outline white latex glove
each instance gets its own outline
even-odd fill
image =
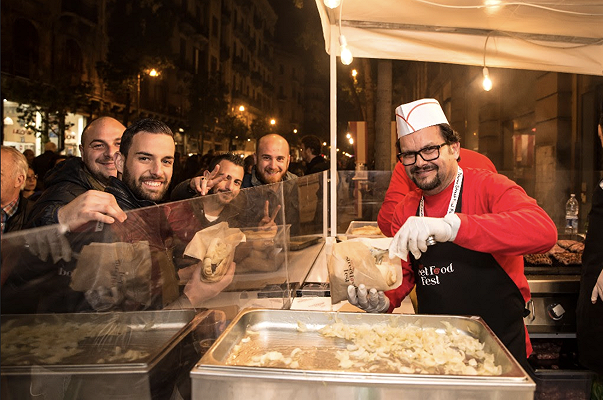
[[[352,285],[348,285],[348,299],[349,303],[356,306],[369,313],[381,313],[386,312],[389,308],[390,302],[388,297],[384,295],[383,291],[378,291],[374,288],[371,288],[368,292],[364,284],[360,284],[358,288]]]
[[[389,257],[392,258],[396,256],[408,262],[408,252],[410,251],[416,259],[420,258],[422,252],[427,251],[427,240],[431,235],[438,242],[454,241],[460,227],[460,218],[455,214],[448,214],[443,218],[419,217],[413,216],[409,217],[405,223],[395,235],[389,247]]]
[[[603,270],[602,270],[593,289],[591,296],[591,300],[592,304],[595,304],[597,300],[597,297],[601,298],[602,302],[603,300]]]

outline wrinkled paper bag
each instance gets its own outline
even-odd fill
[[[145,307],[151,304],[151,278],[152,262],[150,249],[148,241],[141,241],[133,244],[124,242],[110,243],[92,243],[83,247],[78,259],[76,267],[72,273],[70,286],[73,290],[83,292],[87,300],[94,309],[100,311],[109,309],[126,301],[141,305]]]
[[[380,238],[376,239],[366,238],[357,238],[334,244],[328,266],[332,305],[347,299],[347,287],[351,285],[358,286],[363,283],[367,289],[374,288],[380,291],[385,291],[397,288],[402,283],[402,272],[399,258],[390,259],[388,255],[388,249],[392,238]],[[378,264],[376,257],[381,260]]]
[[[235,249],[238,244],[245,241],[245,235],[239,228],[229,228],[228,222],[222,222],[199,231],[198,231],[186,247],[184,253],[186,255],[201,260],[201,265],[197,265],[187,268],[188,271],[179,271],[179,275],[181,279],[186,280],[192,276],[192,268],[202,268],[201,275],[202,280],[209,283],[216,282],[222,279],[228,270],[231,263],[233,262]]]

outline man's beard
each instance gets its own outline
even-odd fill
[[[128,171],[124,169],[122,180],[126,185],[130,189],[137,199],[154,201],[158,201],[162,200],[166,193],[168,189],[168,184],[165,182],[163,182],[163,190],[156,192],[152,192],[146,191],[143,187],[142,179],[143,180],[147,178],[142,176],[137,180],[133,177],[129,175]],[[160,179],[162,178],[150,176],[155,179]]]
[[[256,169],[256,174],[259,181],[265,184],[267,184],[276,183],[281,181],[284,174],[279,168],[277,171],[281,171],[277,174],[265,174],[265,169],[262,170]]]
[[[220,190],[215,187],[211,188],[208,194],[212,194],[218,204],[224,205],[228,204],[233,200],[235,196],[233,192],[229,190]]]
[[[442,184],[441,179],[439,175],[439,168],[435,165],[430,165],[423,167],[417,167],[415,166],[411,168],[411,179],[421,190],[426,191],[430,191],[436,188]],[[422,170],[424,171],[435,170],[437,175],[430,181],[418,181],[415,176],[415,173]]]

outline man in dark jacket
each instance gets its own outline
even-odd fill
[[[32,167],[37,175],[41,178],[38,182],[36,189],[41,190],[45,189],[43,180],[47,172],[51,170],[54,166],[57,158],[57,145],[53,142],[50,141],[45,144],[44,149],[44,153],[34,158],[32,162]]]
[[[176,201],[200,196],[215,195],[182,204],[182,208],[188,210],[183,216],[191,222],[191,215],[195,214],[195,221],[199,222],[203,228],[223,222],[228,222],[230,227],[241,227],[240,215],[246,207],[245,196],[239,196],[244,174],[244,168],[243,159],[239,156],[231,153],[227,153],[213,157],[205,174],[182,182],[171,192],[171,200]]]
[[[260,226],[262,220],[268,217],[263,211],[268,201],[269,216],[277,215],[274,221],[277,225],[291,224],[291,236],[299,233],[299,198],[297,180],[297,176],[287,171],[290,161],[289,144],[285,138],[276,134],[269,134],[261,137],[256,144],[255,162],[250,179],[244,180],[242,188],[254,187],[255,189],[247,192],[247,221],[246,226]],[[285,209],[280,208],[283,203]]]
[[[36,227],[60,223],[72,229],[90,219],[96,218],[111,223],[113,218],[105,216],[117,216],[123,218],[123,213],[118,208],[113,197],[103,192],[111,177],[116,177],[117,173],[113,159],[120,146],[121,137],[125,128],[120,122],[110,117],[100,117],[86,126],[82,133],[80,149],[82,157],[73,157],[58,165],[48,173],[44,183],[46,189],[35,203],[30,216],[29,227]]]
[[[22,196],[21,191],[25,185],[28,168],[27,160],[23,154],[14,148],[6,146],[1,146],[1,221],[2,233],[20,230],[23,228],[25,220],[31,208],[31,204],[27,199]]]
[[[329,169],[329,164],[321,154],[322,149],[322,145],[319,138],[314,135],[307,135],[301,138],[301,151],[302,157],[306,163],[306,170],[305,174],[307,175],[324,171]]]

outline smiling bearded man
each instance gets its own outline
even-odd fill
[[[115,163],[120,179],[112,178],[105,191],[114,195],[118,204],[124,211],[151,205],[163,199],[168,189],[173,173],[175,147],[172,130],[161,121],[150,119],[142,119],[126,129],[123,135],[119,151],[115,153]]]

